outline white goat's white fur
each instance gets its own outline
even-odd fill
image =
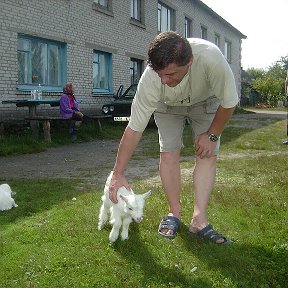
[[[109,198],[109,188],[112,175],[112,171],[106,181],[104,190],[104,194],[101,198],[103,202],[100,209],[99,217],[98,230],[101,230],[107,221],[108,219],[108,214],[110,211],[110,224],[112,225],[112,229],[109,235],[110,242],[114,242],[118,239],[121,226],[122,226],[121,237],[122,241],[128,239],[128,234],[129,226],[132,221],[133,220],[138,223],[142,222],[143,216],[143,212],[144,208],[145,200],[151,194],[151,190],[143,194],[134,194],[133,190],[130,191],[123,187],[120,188],[117,193],[117,198],[118,202],[116,204],[112,202]]]
[[[13,192],[8,184],[5,183],[0,185],[0,211],[10,210],[10,209],[14,207],[18,207],[18,205],[17,205],[12,197],[13,196],[17,193],[15,192]]]

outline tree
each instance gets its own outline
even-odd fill
[[[261,95],[261,98],[262,102],[268,106],[275,107],[278,105],[278,101],[283,100],[285,100],[285,96],[283,90],[284,84],[283,86],[284,81],[272,75],[268,75],[263,78],[263,79],[259,78],[254,81],[253,81],[252,85],[255,90]]]
[[[252,80],[256,80],[256,79],[265,77],[266,71],[264,69],[258,68],[250,68],[245,72],[247,72],[251,79]]]
[[[287,73],[288,67],[288,55],[281,58],[270,66],[267,70],[261,69],[251,68],[246,71],[250,77],[251,81],[249,84],[251,91],[256,91],[260,96],[259,100],[262,104],[274,107],[277,106],[279,101],[285,101],[285,91],[284,84]]]

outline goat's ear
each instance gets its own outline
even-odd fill
[[[151,190],[147,192],[143,194],[142,195],[143,199],[145,199],[151,195]]]
[[[128,201],[128,200],[124,195],[120,194],[119,195],[119,196],[127,205]]]

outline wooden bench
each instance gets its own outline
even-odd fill
[[[51,138],[50,127],[51,129],[50,121],[56,120],[59,121],[69,121],[69,119],[66,119],[60,116],[51,116],[47,115],[47,116],[40,115],[37,115],[33,116],[27,117],[24,119],[30,122],[30,126],[32,130],[32,134],[36,137],[38,137],[39,133],[39,122],[42,122],[43,126],[44,137],[44,141],[49,142],[51,142]],[[96,120],[96,126],[101,133],[102,129],[101,120],[107,118],[111,118],[111,115],[87,115],[87,118],[92,120]]]
[[[88,119],[92,119],[92,120],[96,121],[98,130],[101,132],[102,132],[102,129],[101,120],[108,118],[112,118],[112,115],[86,115],[85,113],[85,115]]]

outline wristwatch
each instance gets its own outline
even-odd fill
[[[208,138],[213,142],[217,142],[220,137],[213,133],[211,133],[208,131],[207,130]]]

